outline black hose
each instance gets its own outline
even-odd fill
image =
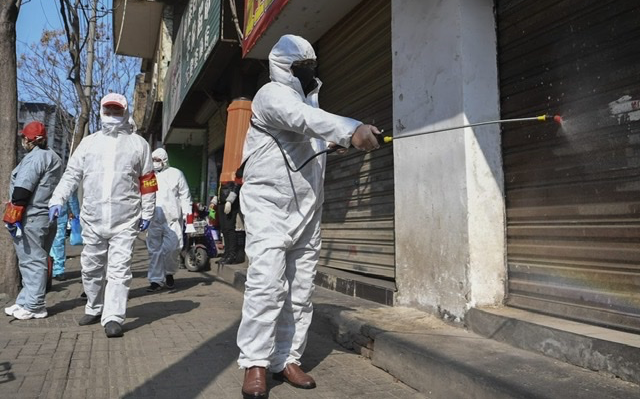
[[[288,160],[280,142],[276,137],[267,131],[263,129],[256,129],[263,132],[272,137],[275,142],[280,150],[283,156],[286,165],[290,171],[294,172],[298,172],[312,160],[316,157],[326,153],[329,154],[337,150],[339,147],[330,148],[316,153],[306,160],[302,164],[299,168],[295,169],[292,167]],[[256,126],[252,124],[252,126]]]
[[[266,130],[258,127],[251,121],[250,123],[253,128],[268,135],[273,138],[273,139],[282,153],[285,163],[289,170],[293,172],[297,172],[301,170],[305,166],[314,158],[323,154],[327,154],[327,155],[345,147],[340,146],[336,145],[335,147],[324,150],[316,153],[306,160],[304,162],[298,169],[294,169],[289,162],[283,149],[281,144],[277,138]],[[384,137],[380,134],[377,138],[380,144],[384,144]]]

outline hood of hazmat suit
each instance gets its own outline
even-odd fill
[[[150,147],[148,143],[139,135],[132,133],[126,99],[123,95],[110,93],[101,100],[101,119],[102,129],[84,138],[70,158],[65,172],[50,201],[48,206],[65,204],[80,184],[84,190],[80,220],[92,232],[104,237],[110,237],[125,229],[135,226],[140,218],[148,220],[152,218],[155,207],[155,192],[141,193],[142,185],[141,179],[153,172]],[[120,117],[105,117],[102,106],[107,102],[116,102],[124,108],[124,115]]]
[[[169,167],[169,161],[167,152],[163,148],[155,149],[152,155],[153,162],[154,168],[158,173],[159,172]]]
[[[265,217],[274,219],[266,221],[294,237],[299,226],[303,228],[322,204],[325,156],[316,157],[299,172],[291,172],[286,166],[282,154],[273,138],[265,133],[266,130],[279,141],[291,165],[296,168],[316,153],[325,149],[329,141],[348,148],[352,135],[361,122],[326,112],[319,108],[318,98],[321,82],[316,78],[317,86],[306,96],[298,78],[293,75],[291,67],[295,61],[316,60],[314,49],[308,41],[296,35],[283,35],[269,53],[270,82],[263,86],[256,94],[252,103],[252,115],[243,150],[243,158],[246,162],[244,173],[244,184],[241,190],[241,206],[246,216],[256,209]],[[262,202],[257,201],[258,196],[262,198]],[[265,211],[264,206],[270,207]]]
[[[158,190],[156,193],[156,212],[153,219],[161,223],[165,223],[157,218],[166,218],[166,222],[170,223],[181,220],[185,216],[191,212],[192,206],[189,188],[184,174],[178,169],[169,166],[169,161],[167,152],[164,149],[160,148],[153,151],[152,156],[153,159],[160,159],[162,162],[162,167],[160,171],[156,171],[156,176],[158,184]],[[157,211],[160,207],[161,212]]]

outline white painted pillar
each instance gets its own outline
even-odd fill
[[[505,217],[503,193],[503,179],[499,125],[462,129],[394,140],[396,257],[398,290],[396,304],[416,307],[456,319],[461,318],[471,306],[500,304],[504,298],[506,273],[505,248]],[[499,118],[495,23],[492,0],[393,0],[392,5],[393,98],[394,137],[417,132],[450,127]]]

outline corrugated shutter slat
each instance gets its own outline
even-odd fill
[[[640,100],[640,33],[638,26],[640,7],[634,1],[570,0],[515,1],[499,0],[497,4],[501,112],[503,119],[541,114],[562,114],[566,125],[541,124],[503,125],[502,135],[507,214],[508,305],[612,327],[640,331],[640,101],[636,101],[639,117],[612,114],[612,104],[619,99]]]
[[[325,198],[322,223],[323,247],[319,262],[320,266],[356,272],[369,276],[391,279],[395,276],[395,257],[393,225],[394,206],[393,149],[389,146],[370,153],[361,153],[351,149],[348,155],[332,155],[328,157],[325,185]],[[391,11],[389,2],[377,0],[362,3],[321,38],[317,44],[317,52],[319,63],[318,73],[323,82],[320,97],[321,107],[330,112],[359,119],[366,123],[373,123],[391,135],[392,123],[391,33]]]

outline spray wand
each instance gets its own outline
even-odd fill
[[[562,117],[558,115],[553,115],[555,116],[545,114],[540,116],[519,118],[506,119],[480,122],[464,125],[438,129],[422,132],[418,132],[400,136],[395,138],[391,136],[384,136],[379,139],[380,143],[389,143],[395,140],[418,136],[428,134],[472,127],[493,124],[498,124],[531,121],[543,121],[552,120],[559,124],[563,123]]]
[[[559,124],[562,124],[563,120],[560,115],[551,115],[546,114],[538,116],[519,118],[504,119],[498,120],[480,122],[469,124],[414,133],[396,137],[395,140],[435,133],[491,124],[497,124],[532,121],[545,121],[552,120]],[[298,172],[313,159],[318,156],[324,154],[329,154],[345,147],[337,146],[318,152],[309,158],[297,168],[291,166],[279,141],[272,135],[264,129],[260,129],[252,123],[252,126],[261,131],[267,134],[273,138],[281,151],[287,167],[293,172]],[[395,139],[391,136],[383,136],[382,134],[385,130],[381,130],[381,134],[376,137],[380,145],[390,143]]]

